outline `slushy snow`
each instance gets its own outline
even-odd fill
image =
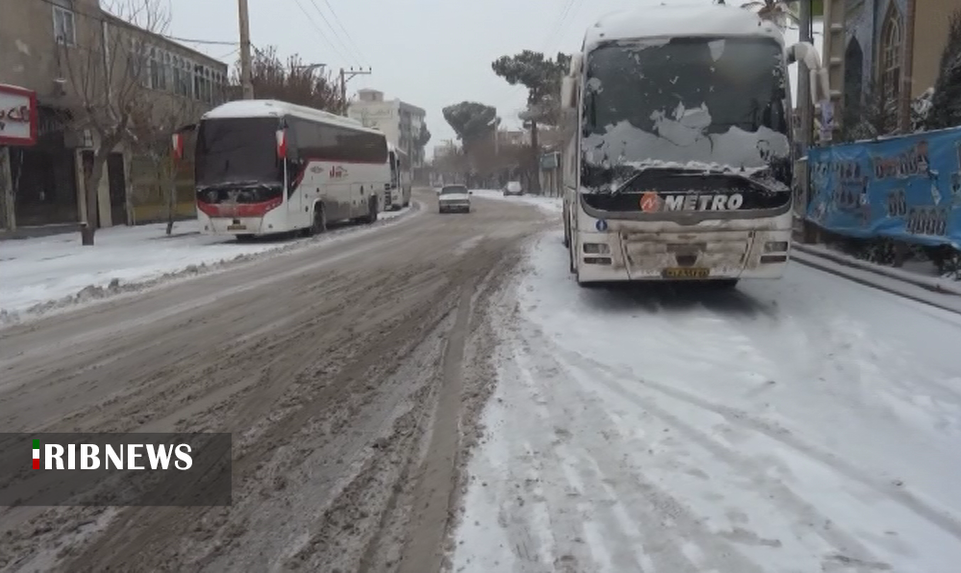
[[[514,195],[505,197],[501,190],[473,190],[476,197],[491,199],[527,204],[536,206],[546,213],[553,214],[558,214],[562,212],[563,207],[561,198],[527,194],[519,196]]]
[[[956,487],[957,468],[961,467],[961,380],[956,345],[961,336],[961,317],[795,264],[781,281],[745,281],[735,292],[659,288],[579,289],[570,277],[559,233],[550,233],[532,247],[529,264],[514,293],[497,305],[501,313],[498,386],[482,421],[488,433],[469,464],[470,483],[453,553],[453,571],[607,571],[757,573],[825,571],[877,571],[955,573],[961,558],[961,488]]]

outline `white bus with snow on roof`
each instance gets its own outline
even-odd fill
[[[788,65],[800,58],[813,70],[812,79],[826,93],[826,77],[814,47],[803,42],[786,50],[778,27],[744,8],[706,4],[695,6],[651,6],[608,15],[587,29],[581,53],[573,55],[569,72],[562,82],[561,106],[577,123],[566,153],[563,222],[571,269],[580,285],[605,282],[687,279],[713,281],[717,285],[734,286],[740,278],[780,278],[787,266],[792,230],[792,184],[794,159]]]
[[[377,220],[391,182],[386,138],[381,132],[363,127],[359,122],[315,109],[272,100],[240,100],[218,106],[202,117],[198,127],[195,158],[196,202],[201,231],[210,234],[232,234],[240,238],[297,231],[307,234],[324,233],[328,224],[350,220],[371,223]]]

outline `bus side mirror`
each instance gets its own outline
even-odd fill
[[[575,99],[575,92],[576,86],[574,77],[566,76],[562,78],[561,87],[561,92],[560,105],[561,109],[568,110],[574,109]]]
[[[821,59],[817,50],[810,42],[798,42],[786,50],[787,64],[793,64],[799,62],[803,62],[809,70],[810,80],[811,101],[815,102],[830,99],[830,90],[828,72],[821,64]],[[821,97],[818,97],[820,91]]]

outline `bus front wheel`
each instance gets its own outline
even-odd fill
[[[312,224],[309,230],[312,236],[326,232],[327,228],[326,215],[322,205],[319,204],[315,206],[313,220]]]

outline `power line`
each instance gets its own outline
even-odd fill
[[[345,58],[343,54],[326,36],[323,31],[303,5],[299,0],[294,0],[298,7],[305,15],[310,23],[317,31],[320,36],[331,49],[337,53],[340,58],[346,61],[351,58]]]
[[[361,56],[361,60],[367,61],[365,62],[369,64],[371,63],[365,56],[365,55],[355,42],[353,40],[348,31],[344,27],[329,1],[327,0],[323,0],[327,6],[338,25],[344,32],[352,46],[356,49],[357,54]]]
[[[329,21],[326,16],[322,11],[316,1],[317,0],[309,0],[314,7],[317,12],[321,17],[324,22],[333,34],[337,40],[345,50],[346,52],[350,52],[350,50],[346,45]],[[359,60],[356,64],[360,65]]]
[[[240,42],[236,41],[226,41],[204,40],[181,38],[164,34],[157,34],[160,36],[173,41],[188,43],[211,45],[238,46]]]

